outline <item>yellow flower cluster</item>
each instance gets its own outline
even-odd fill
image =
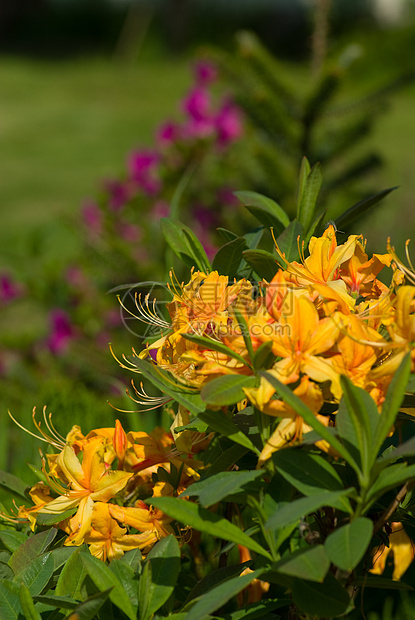
[[[156,428],[152,433],[138,432],[125,433],[118,419],[114,428],[102,428],[93,430],[84,436],[78,426],[74,426],[64,440],[55,434],[51,437],[42,432],[39,423],[34,422],[46,441],[61,450],[55,454],[48,454],[43,457],[43,471],[46,482],[39,482],[31,488],[30,495],[34,504],[33,508],[19,507],[18,518],[29,520],[33,530],[38,517],[50,516],[49,524],[55,523],[68,534],[64,544],[68,546],[78,546],[87,542],[93,555],[103,560],[110,560],[121,557],[125,551],[138,548],[146,552],[160,539],[172,533],[171,518],[155,508],[143,502],[141,498],[167,496],[184,491],[191,482],[199,477],[194,468],[201,465],[191,454],[181,457],[175,447],[172,435],[160,428]],[[153,482],[152,475],[161,464],[168,474],[172,463],[181,474],[177,489],[165,481]],[[71,516],[65,515],[66,511],[73,511]]]
[[[414,308],[415,286],[406,285],[403,268],[390,247],[386,254],[375,254],[370,260],[365,251],[365,241],[358,235],[351,235],[344,244],[337,245],[335,228],[330,224],[321,237],[312,237],[309,244],[309,256],[299,261],[288,262],[277,246],[276,250],[286,267],[277,271],[271,282],[263,281],[255,285],[244,279],[229,284],[227,276],[220,276],[216,271],[209,273],[193,272],[189,284],[172,287],[173,300],[168,306],[171,322],[169,332],[141,353],[141,357],[152,356],[157,366],[166,369],[182,382],[199,389],[216,377],[232,374],[254,375],[252,357],[265,342],[273,355],[263,368],[283,383],[291,385],[296,395],[308,405],[324,424],[329,424],[329,418],[318,414],[325,400],[337,404],[342,394],[340,375],[346,375],[356,385],[368,391],[380,409],[390,381],[406,352],[411,351],[414,366],[415,317]],[[259,386],[244,390],[249,401],[262,412],[282,419],[260,456],[260,463],[264,462],[275,450],[310,430],[290,407],[276,397],[275,389],[262,377]],[[377,277],[383,267],[393,265],[391,284],[387,287]],[[185,337],[191,334],[204,337],[203,343]]]

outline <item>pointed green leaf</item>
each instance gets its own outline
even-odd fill
[[[51,594],[47,594],[45,595],[38,595],[33,597],[33,601],[59,609],[67,609],[72,610],[76,608],[79,602],[67,596],[55,596]]]
[[[12,555],[9,561],[9,564],[16,575],[21,571],[26,569],[27,565],[30,561],[44,552],[55,539],[57,532],[57,528],[51,528],[33,536],[30,536]]]
[[[299,206],[297,218],[304,228],[305,233],[307,233],[313,221],[315,214],[315,209],[322,182],[321,164],[317,163],[311,169],[304,186],[301,202]]]
[[[22,583],[20,587],[19,598],[22,609],[24,615],[26,620],[42,620],[40,615],[38,611],[36,610],[34,602],[30,592],[28,588]]]
[[[253,451],[259,455],[259,451],[249,438],[249,437],[242,432],[234,423],[234,422],[221,413],[216,411],[211,411],[207,411],[199,414],[199,417],[202,421],[207,423],[212,430],[221,434],[235,442]]]
[[[342,570],[346,571],[350,571],[354,569],[366,553],[372,537],[373,531],[373,522],[369,519],[363,517],[359,517],[352,522],[339,528],[328,536],[324,544],[327,554],[333,564]]]
[[[175,254],[179,258],[189,267],[197,266],[200,271],[209,272],[211,269],[210,264],[203,247],[190,228],[178,221],[171,218],[161,218],[161,230],[167,242]]]
[[[199,599],[192,607],[186,616],[186,620],[205,620],[207,614],[214,612],[235,596],[251,583],[254,579],[258,579],[263,571],[263,569],[259,569],[248,574],[232,578],[220,584],[212,589],[207,593],[199,598]]]
[[[278,271],[279,267],[275,256],[269,252],[259,249],[254,250],[245,250],[243,253],[243,257],[246,262],[260,277],[266,279],[269,283]]]
[[[69,620],[72,618],[76,618],[76,620],[95,620],[99,611],[111,593],[111,589],[108,589],[97,593],[91,596],[86,600],[78,604],[71,612],[68,619]]]
[[[203,387],[201,393],[201,397],[204,402],[211,405],[220,406],[235,404],[247,397],[241,388],[244,388],[254,387],[256,383],[256,378],[251,376],[239,375],[225,375],[212,380]]]
[[[82,547],[76,549],[74,553],[69,558],[65,564],[59,576],[55,591],[56,596],[63,596],[68,595],[75,599],[81,599],[81,586],[87,574],[85,567],[81,560],[80,555]]]
[[[226,275],[233,279],[237,274],[238,268],[242,259],[242,253],[247,247],[246,239],[239,237],[227,243],[218,250],[213,259],[212,265],[212,269],[217,271],[221,275]]]
[[[136,615],[126,592],[118,579],[105,563],[89,554],[81,552],[80,557],[89,576],[99,590],[102,591],[112,588],[109,597],[112,603],[124,612],[130,620],[136,620]]]
[[[26,491],[30,486],[15,476],[7,472],[0,471],[0,487],[4,487],[13,493],[18,495],[27,501],[28,497],[27,498]]]
[[[138,575],[132,567],[121,559],[113,559],[110,564],[110,569],[122,584],[135,611],[137,613],[138,603]]]
[[[141,565],[142,555],[140,549],[133,549],[128,551],[121,557],[119,561],[125,563],[131,567],[135,572],[139,572],[141,569]]]
[[[186,600],[186,604],[192,600],[198,598],[210,590],[215,586],[233,577],[241,574],[244,569],[251,566],[254,561],[250,560],[236,565],[228,566],[217,569],[210,572],[204,578],[200,580],[192,590]]]
[[[205,405],[200,396],[196,391],[192,392],[184,388],[182,392],[180,386],[174,382],[167,372],[148,361],[136,358],[134,362],[141,374],[151,382],[155,387],[159,388],[161,392],[170,396],[177,402],[181,404],[195,415],[205,410]]]
[[[255,371],[262,369],[267,369],[271,367],[274,361],[276,356],[272,352],[272,340],[262,343],[260,346],[255,352],[252,360]]]
[[[387,491],[405,483],[405,482],[409,481],[415,477],[415,465],[408,465],[405,463],[399,463],[390,466],[378,473],[376,473],[373,483],[370,488],[367,497],[367,501],[372,503]]]
[[[300,610],[312,615],[322,618],[332,618],[345,612],[350,603],[350,598],[347,592],[334,577],[334,576],[328,573],[323,583],[318,583],[297,579],[294,583],[292,592],[293,600]]]
[[[48,526],[55,525],[63,520],[68,518],[74,515],[78,509],[78,505],[77,507],[62,512],[58,514],[37,513],[36,517],[36,521],[37,525],[42,526]]]
[[[206,472],[206,476],[211,476],[222,472],[226,470],[244,456],[248,452],[249,448],[240,445],[240,444],[235,443],[221,453],[220,456],[215,459]]]
[[[14,574],[12,570],[8,564],[6,562],[0,561],[0,579],[6,579],[11,580],[14,578]]]
[[[377,203],[385,197],[391,192],[398,188],[398,185],[381,191],[355,204],[339,216],[336,220],[336,227],[339,229],[348,227],[351,223],[374,207]]]
[[[271,559],[270,554],[258,543],[246,534],[239,528],[226,519],[201,507],[191,502],[175,498],[167,497],[159,497],[155,498],[150,498],[147,502],[159,508],[168,515],[180,522],[197,530],[228,541],[243,545],[259,554]]]
[[[323,545],[317,545],[306,550],[302,549],[294,553],[289,554],[276,563],[272,565],[271,572],[276,571],[290,576],[322,583],[330,567],[330,560],[325,550]]]
[[[383,442],[389,433],[394,423],[404,396],[410,375],[411,360],[410,353],[407,353],[399,367],[395,373],[391,383],[388,389],[379,419],[378,425],[374,436],[372,448],[375,456],[376,457],[381,447]]]
[[[260,371],[258,374],[266,379],[276,390],[276,391],[284,400],[288,404],[303,418],[306,423],[310,426],[338,452],[351,466],[358,473],[360,473],[359,467],[349,452],[337,438],[331,433],[329,429],[319,422],[313,413],[293,392],[289,387],[283,384],[272,375],[266,372]]]
[[[222,238],[227,242],[231,241],[238,238],[238,235],[227,229],[220,227],[216,228],[216,229]]]
[[[307,158],[303,156],[301,163],[298,184],[297,209],[297,218],[299,217],[300,209],[304,194],[307,179],[310,173],[311,169],[310,163]]]
[[[181,494],[185,496],[198,496],[200,504],[206,508],[213,505],[228,496],[243,490],[244,485],[254,480],[263,474],[263,470],[256,470],[252,471],[246,471],[224,472],[209,477],[194,483]]]
[[[149,563],[151,566],[151,578],[146,585],[146,612],[144,616],[141,613],[141,605],[140,608],[140,618],[143,620],[151,616],[166,603],[173,592],[176,584],[180,569],[180,562],[181,552],[176,538],[172,535],[159,540],[148,554],[146,560],[145,565]],[[140,592],[142,591],[140,586]]]
[[[284,228],[289,225],[290,221],[288,216],[279,204],[270,198],[253,191],[238,191],[234,193],[241,202],[252,212],[250,208],[255,208],[271,214],[273,220],[276,219],[278,223],[277,229],[282,227]],[[258,219],[267,226],[259,217]]]
[[[277,620],[278,616],[270,613],[281,607],[288,607],[291,603],[291,599],[277,598],[279,599],[264,599],[258,602],[250,604],[236,611],[229,613],[224,616],[224,620],[255,620],[258,618],[263,618],[266,620]]]
[[[297,219],[294,219],[286,229],[278,236],[277,241],[278,248],[285,254],[285,259],[289,262],[299,259],[299,254],[298,249],[300,240],[303,236],[303,227]]]
[[[21,607],[19,595],[20,589],[16,584],[3,578],[0,582],[0,616],[1,620],[21,620],[22,609]]]
[[[249,362],[240,355],[222,343],[216,340],[206,337],[193,334],[181,334],[185,339],[195,343],[204,349],[216,351],[224,354],[243,363],[244,365],[249,366]]]
[[[50,552],[47,553],[38,556],[31,560],[14,578],[14,582],[19,585],[22,583],[27,587],[32,595],[39,595],[51,579],[54,569],[54,562]]]
[[[352,488],[339,491],[326,491],[319,494],[308,497],[301,498],[289,504],[284,505],[271,516],[265,524],[266,528],[272,530],[283,528],[299,520],[305,516],[325,506],[331,506],[347,512],[352,513],[347,497],[353,493]]]
[[[274,453],[273,460],[278,470],[282,476],[304,495],[315,495],[320,493],[324,490],[333,491],[343,490],[343,485],[341,480],[335,469],[328,463],[326,459],[317,454],[313,454],[298,449],[288,448]]]
[[[13,553],[27,540],[28,540],[28,536],[22,532],[4,530],[0,530],[0,538],[1,542],[5,548]]]

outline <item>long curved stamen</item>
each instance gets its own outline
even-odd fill
[[[137,294],[136,292],[135,297],[135,304],[137,309],[140,314],[137,318],[141,321],[147,324],[156,326],[162,329],[171,329],[171,325],[157,314],[156,307],[157,300],[155,297],[152,302],[152,309],[149,305],[149,298],[151,294],[147,293],[144,298],[144,305],[142,299],[142,293]]]
[[[54,427],[51,427],[48,422],[46,416],[46,406],[43,410],[43,414],[47,428],[51,434],[51,436],[44,432],[41,427],[41,423],[36,421],[35,417],[36,413],[36,407],[34,407],[32,414],[32,419],[35,426],[42,435],[38,435],[32,432],[27,429],[14,418],[10,411],[8,411],[9,416],[17,426],[30,435],[39,440],[51,445],[60,450],[66,445],[66,441],[54,430]],[[49,414],[49,418],[52,416]]]

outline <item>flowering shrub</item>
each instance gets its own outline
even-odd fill
[[[44,410],[44,426],[33,417],[40,438],[51,446],[43,456],[39,481],[31,488],[3,471],[0,482],[26,501],[3,515],[0,594],[10,607],[27,618],[173,618],[191,620],[207,618],[332,618],[340,615],[354,618],[370,609],[369,589],[411,589],[414,530],[413,500],[415,444],[412,431],[414,353],[415,273],[402,263],[389,243],[386,253],[368,256],[361,235],[351,235],[341,243],[334,222],[325,226],[315,212],[321,172],[304,160],[300,175],[296,217],[291,221],[279,205],[259,194],[240,192],[239,197],[258,218],[272,223],[271,236],[265,226],[241,237],[224,230],[225,242],[211,262],[191,229],[172,218],[161,221],[168,246],[192,268],[186,284],[170,272],[170,298],[165,309],[147,294],[135,295],[137,318],[145,322],[151,335],[142,350],[119,356],[120,366],[140,375],[140,384],[133,383],[132,400],[148,410],[161,406],[171,417],[170,429],[125,432],[119,420],[113,428],[97,428],[85,434],[75,425],[63,439]],[[385,193],[381,193],[340,216],[335,224],[351,223],[359,211],[374,205]],[[387,268],[392,268],[389,285],[377,277]],[[158,390],[159,395],[150,395],[144,383]]]

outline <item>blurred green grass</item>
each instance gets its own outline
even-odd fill
[[[0,198],[1,219],[0,241],[7,246],[16,236],[64,215],[77,212],[83,199],[94,195],[101,180],[109,176],[115,176],[122,171],[126,155],[132,148],[144,144],[150,144],[158,123],[177,112],[177,104],[192,79],[188,64],[185,60],[146,61],[133,66],[114,63],[104,59],[86,59],[68,62],[39,62],[2,57],[0,61]]]

